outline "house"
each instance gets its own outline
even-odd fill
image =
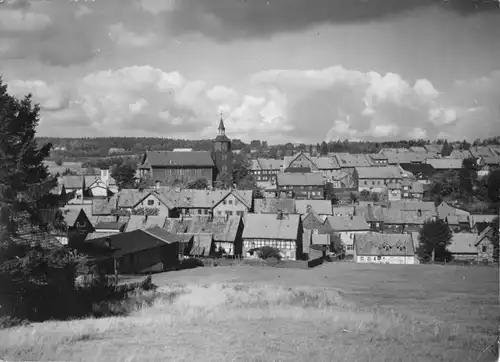
[[[284,171],[285,167],[283,160],[266,158],[251,159],[250,172],[254,177],[258,186],[263,187],[269,187],[275,185],[277,174]]]
[[[304,216],[304,215],[313,211],[321,218],[324,220],[327,216],[332,216],[332,206],[330,200],[296,200],[295,205],[296,213],[300,214]]]
[[[432,165],[427,163],[421,163],[417,164],[411,163],[400,163],[399,165],[403,170],[411,173],[415,178],[418,182],[428,183],[431,177],[436,171]]]
[[[414,246],[411,234],[391,234],[369,233],[355,235],[354,242],[354,255],[356,263],[374,263],[397,264],[417,264],[416,260]]]
[[[309,156],[302,152],[299,152],[297,155],[293,156],[291,160],[287,163],[284,172],[292,172],[305,173],[318,172],[319,170],[317,165],[313,162]]]
[[[449,156],[451,158],[456,159],[460,159],[465,160],[463,159],[473,158],[473,156],[469,150],[453,150]]]
[[[241,256],[243,245],[242,241],[243,229],[244,228],[242,218],[241,216],[231,216],[227,217],[214,217],[211,226],[212,237],[216,252],[222,251],[224,255],[233,256]]]
[[[297,200],[285,198],[280,198],[276,199],[254,199],[254,212],[257,214],[275,214],[281,211],[286,214],[292,214],[296,213],[296,202]]]
[[[451,170],[458,170],[462,168],[463,159],[443,158],[439,158],[437,159],[428,159],[427,158],[426,163],[431,165],[436,171],[437,172]]]
[[[71,246],[76,243],[80,243],[84,241],[87,235],[88,234],[94,232],[94,228],[91,222],[87,216],[84,210],[80,208],[81,209],[63,209],[63,216],[66,224],[68,228],[67,233],[67,239],[65,243]]]
[[[366,233],[370,231],[370,226],[367,222],[363,216],[330,216],[325,220],[325,225],[339,235],[342,244],[344,248],[347,255],[353,255],[354,251],[353,246],[354,236],[357,234],[361,234]]]
[[[498,215],[490,214],[473,214],[475,215],[470,215],[469,219],[471,232],[478,235],[482,233],[493,221]]]
[[[228,217],[235,216],[239,216],[243,217],[253,209],[253,190],[230,190],[223,195],[213,206],[212,214],[217,217],[224,216]]]
[[[494,231],[492,226],[488,226],[477,238],[474,245],[476,246],[478,254],[478,261],[490,262],[494,262],[494,242],[493,244]]]
[[[277,183],[277,188],[282,196],[291,197],[298,199],[317,199],[324,200],[324,186],[323,177],[318,173],[282,173],[278,174]]]
[[[471,233],[454,233],[451,242],[447,247],[447,249],[451,256],[454,260],[464,260],[473,261],[477,260],[478,256],[478,249],[475,245],[476,240],[477,236]]]
[[[382,166],[378,167],[356,167],[355,170],[356,177],[358,181],[358,192],[365,190],[372,192],[384,192],[388,183],[391,182],[401,182],[401,172],[397,167],[393,166]]]
[[[469,217],[465,215],[450,215],[445,217],[445,219],[444,219],[450,228],[454,233],[465,232],[470,232],[470,226]]]
[[[94,226],[95,232],[100,233],[98,232],[107,233],[120,233],[124,231],[126,224],[125,222],[102,221],[101,221]]]
[[[110,169],[101,169],[99,175],[84,176],[84,197],[107,197],[112,195],[118,192],[118,187],[114,178],[110,176]]]
[[[443,220],[447,219],[446,218],[446,217],[451,216],[464,217],[468,219],[471,213],[467,211],[453,206],[444,201],[442,201],[436,208],[438,217]]]
[[[402,187],[401,182],[397,182],[391,181],[386,185],[387,189],[387,199],[390,201],[397,201],[401,200],[402,196]]]
[[[303,229],[301,216],[297,214],[285,214],[281,212],[277,214],[249,214],[246,216],[245,225],[243,232],[243,255],[250,258],[257,257],[254,249],[266,246],[274,247],[279,249],[284,259],[295,260],[302,257],[302,247]]]
[[[401,149],[387,149],[382,152],[387,158],[389,165],[399,165],[403,163],[408,163],[417,164],[424,163],[427,158],[429,157],[426,153],[422,153],[412,152],[406,149],[401,150]]]
[[[167,191],[167,198],[172,199],[177,213],[182,216],[188,218],[196,216],[213,216],[213,210],[215,206],[229,194],[229,190],[200,190],[185,189],[178,191]],[[233,206],[240,210],[245,210],[245,205],[228,205],[229,206]],[[235,199],[235,192],[230,198],[233,200]],[[218,211],[222,211],[224,205],[221,205]]]
[[[78,176],[74,175],[67,175],[58,178],[58,184],[64,187],[67,196],[68,204],[83,203],[84,179],[84,177],[79,175]]]
[[[396,233],[415,232],[419,230],[427,220],[432,220],[436,218],[436,211],[429,207],[425,203],[413,204],[405,202],[390,202],[388,207],[379,207],[368,205],[365,210],[359,210],[359,214],[363,214],[372,231],[388,233]]]
[[[411,180],[406,179],[402,181],[401,186],[401,199],[406,200],[421,200],[423,199],[424,191],[424,184],[420,182],[411,181]]]
[[[367,155],[367,157],[371,162],[371,166],[385,166],[389,165],[388,158],[382,153],[374,153],[376,154],[371,154]]]
[[[180,243],[184,242],[184,237],[169,233],[165,230],[160,228],[154,228],[145,230],[138,230],[110,235],[88,241],[80,247],[81,251],[95,258],[103,267],[108,273],[113,273],[116,264],[118,273],[142,273],[154,271],[162,271],[179,264],[179,255]]]
[[[325,181],[330,182],[337,176],[336,172],[340,171],[340,167],[336,158],[327,156],[317,157],[311,157],[310,155],[303,152],[300,152],[290,160],[286,167],[285,172],[296,172],[303,173],[316,172],[320,173],[323,177]]]

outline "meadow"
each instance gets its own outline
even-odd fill
[[[498,272],[497,268],[429,265],[360,265],[348,263],[330,263],[310,270],[280,269],[268,267],[241,266],[202,268],[153,275],[153,282],[159,286],[158,291],[136,297],[153,304],[131,311],[130,316],[40,323],[0,331],[0,360],[115,361],[377,361],[496,361],[499,316],[498,299]]]

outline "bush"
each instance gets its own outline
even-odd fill
[[[277,260],[281,260],[282,258],[281,254],[279,249],[273,247],[267,246],[263,246],[257,250],[257,254],[260,258],[265,260],[271,258],[276,258]]]

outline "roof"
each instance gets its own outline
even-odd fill
[[[66,189],[66,190],[71,189],[81,188],[83,187],[83,183],[84,177],[80,175],[77,176],[73,175],[65,175],[67,176],[63,176],[59,177],[58,182],[59,185],[63,185]]]
[[[115,231],[113,232],[96,232],[88,233],[85,239],[85,241],[87,241],[101,238],[116,234],[117,232]]]
[[[438,170],[449,169],[458,169],[462,168],[462,164],[463,160],[462,159],[446,158],[440,158],[436,159],[427,159],[427,164],[429,164],[434,167],[434,169]]]
[[[211,219],[209,216],[195,216],[191,218],[190,218],[187,223],[187,228],[185,232],[190,234],[211,233],[212,228]]]
[[[479,157],[490,156],[495,155],[495,152],[496,146],[492,145],[485,145],[487,146],[479,147],[471,147],[469,150],[472,155],[477,158]]]
[[[379,167],[356,167],[356,171],[359,179],[401,179],[401,171],[397,167],[393,166],[383,166]]]
[[[241,220],[241,216],[232,216],[227,218],[219,217],[215,217],[211,224],[212,228],[211,229],[214,241],[225,242],[235,242],[238,230]]]
[[[470,215],[470,219],[469,217],[470,222],[470,226],[473,227],[477,223],[490,223],[499,215],[491,214],[478,214],[476,215]]]
[[[188,225],[188,219],[176,218],[168,218],[165,220],[164,229],[166,230],[173,233],[185,233],[187,229]]]
[[[429,144],[424,146],[428,152],[430,152],[441,153],[442,147],[442,145],[433,144]]]
[[[277,176],[277,184],[280,186],[320,186],[324,184],[323,177],[321,173],[278,173]]]
[[[282,167],[280,166],[285,166],[285,164],[284,160],[277,159],[263,158],[259,158],[257,159],[253,159],[251,160],[252,164],[252,170],[258,170],[267,169],[278,170]]]
[[[317,169],[326,170],[339,169],[340,167],[337,158],[333,157],[323,156],[319,157],[309,157],[314,164],[319,168]]]
[[[451,253],[456,254],[477,254],[477,248],[475,247],[476,235],[469,233],[454,233],[451,242],[452,243],[447,246],[447,250]]]
[[[364,215],[366,221],[371,222],[383,222],[389,224],[415,224],[420,225],[422,224],[436,215],[435,211],[429,210],[424,210],[420,213],[414,210],[406,210],[392,207],[390,208],[372,206],[368,205],[365,209],[360,208],[356,211],[361,215]]]
[[[354,242],[356,253],[356,255],[367,256],[414,256],[414,246],[411,234],[392,234],[370,233],[365,234],[356,234],[354,237]]]
[[[245,227],[243,233],[243,239],[272,239],[291,240],[296,241],[299,229],[300,221],[300,215],[292,214],[284,215],[282,219],[278,219],[278,214],[246,214]]]
[[[412,163],[415,162],[424,162],[428,158],[433,157],[433,155],[429,155],[426,153],[413,152],[406,150],[402,152],[390,150],[383,151],[383,153],[387,158],[389,163],[390,164]]]
[[[444,201],[443,201],[436,207],[438,214],[438,215],[441,219],[445,219],[447,216],[452,215],[458,215],[469,216],[471,212],[454,207],[450,205]]]
[[[339,167],[343,168],[350,167],[366,167],[370,166],[371,163],[365,154],[360,154],[340,153],[336,153],[335,156],[339,165]]]
[[[354,213],[355,209],[353,205],[346,205],[342,206],[333,206],[332,209],[332,214],[333,216],[344,215],[354,215]]]
[[[191,255],[202,256],[208,256],[210,252],[212,244],[212,235],[210,234],[198,234],[194,236],[191,250],[189,254]]]
[[[468,216],[464,215],[450,215],[445,218],[448,225],[459,225],[460,223],[464,223],[469,224],[469,220]]]
[[[108,200],[107,198],[93,199],[92,200],[92,216],[101,215],[111,215],[112,209],[113,211],[116,207],[117,197],[115,196]]]
[[[453,150],[450,155],[450,158],[459,159],[464,159],[471,158],[473,157],[470,151],[468,150]]]
[[[131,215],[129,220],[126,226],[124,231],[127,232],[140,229],[145,230],[154,227],[159,227],[163,228],[167,216],[149,216]]]
[[[84,244],[90,244],[99,248],[103,251],[108,250],[109,254],[115,257],[120,257],[124,255],[130,254],[171,243],[177,238],[175,236],[167,235],[161,235],[157,233],[148,232],[144,230],[135,230],[130,232],[117,233],[88,241]],[[105,244],[106,240],[111,240],[111,249],[107,249]]]
[[[215,165],[210,152],[206,151],[175,152],[173,151],[148,151],[145,156],[146,156],[147,163],[153,167],[160,166],[158,167],[166,166],[170,167],[181,166],[214,167]]]
[[[154,228],[150,228],[143,230],[146,232],[168,243],[183,242],[189,241],[191,237],[184,234],[178,234],[172,233],[166,230],[161,227],[152,227]]]
[[[404,211],[415,211],[422,210],[422,212],[430,212],[433,216],[437,216],[437,211],[433,201],[409,201],[404,200],[400,201],[390,201],[387,207]]]
[[[268,213],[275,214],[278,210],[282,210],[285,213],[296,213],[296,200],[292,199],[254,199],[254,210],[256,214],[264,214]]]
[[[475,242],[475,246],[479,245],[485,238],[492,238],[493,236],[493,228],[492,226],[488,226],[479,234]]]
[[[80,214],[83,210],[84,209],[67,209],[63,210],[63,216],[66,223],[69,227],[75,225],[77,219]]]
[[[419,173],[427,175],[432,175],[435,171],[434,167],[430,164],[426,163],[400,163],[399,165],[403,170],[408,171],[414,174],[418,174]]]
[[[483,161],[488,165],[500,165],[500,156],[498,155],[493,156],[493,155],[491,156],[485,156],[483,157]]]
[[[309,205],[317,214],[324,215],[332,215],[332,206],[330,200],[295,200],[295,206],[296,212],[303,215],[309,212],[308,209]]]
[[[117,194],[117,208],[131,208],[135,206],[146,197],[151,193],[151,190],[126,189],[125,189],[121,189]]]
[[[409,148],[410,151],[420,153],[426,153],[428,152],[426,148],[421,146],[413,146]]]
[[[367,231],[371,229],[369,225],[363,216],[330,216],[326,218],[326,223],[335,231]]]
[[[212,208],[216,205],[232,191],[225,190],[200,190],[184,189],[178,192],[174,191],[162,192],[163,197],[170,199],[172,203],[175,207],[182,208]]]
[[[113,222],[99,221],[94,227],[96,230],[101,229],[120,230],[120,231],[124,228],[125,224],[126,223],[120,222]]]

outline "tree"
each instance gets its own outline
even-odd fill
[[[328,146],[326,142],[324,141],[321,143],[320,150],[321,155],[327,155],[328,153]]]
[[[232,188],[233,181],[231,176],[226,172],[221,172],[217,177],[216,182],[218,187],[223,189],[227,189]]]
[[[442,147],[441,151],[441,155],[445,157],[449,156],[452,152],[453,150],[453,146],[449,144],[447,140],[445,140]]]
[[[356,203],[358,200],[358,195],[355,193],[354,192],[350,192],[349,196],[352,203]]]
[[[500,201],[500,169],[498,169],[491,172],[488,178],[488,197],[492,203],[496,203]]]
[[[43,162],[45,158],[49,156],[52,144],[48,143],[38,147],[35,137],[37,126],[39,122],[39,105],[32,102],[30,93],[20,101],[7,93],[7,86],[3,84],[0,77],[0,205],[2,222],[0,229],[4,237],[8,239],[17,234],[21,226],[29,224],[36,228],[46,229],[52,227],[62,231],[65,227],[61,211],[59,209],[64,203],[64,198],[51,192],[57,185],[57,178],[50,176],[48,169]]]
[[[112,168],[111,175],[115,180],[120,190],[125,189],[133,188],[135,185],[135,171],[136,173],[135,167],[131,164],[127,162],[123,162],[122,164],[116,165]]]
[[[429,220],[425,222],[419,233],[419,246],[417,249],[417,253],[420,258],[423,259],[430,257],[433,262],[435,259],[442,260],[447,260],[449,256],[446,246],[450,244],[453,235],[447,223],[440,219],[435,220]]]
[[[209,186],[208,182],[206,178],[201,178],[196,180],[188,182],[184,187],[184,188],[188,189],[192,189],[203,190],[208,188]]]
[[[331,184],[327,184],[325,187],[325,198],[326,200],[330,200],[332,205],[337,205],[339,202],[339,200],[337,196],[334,191],[333,187],[331,187]]]
[[[57,157],[55,161],[55,164],[60,167],[61,166],[63,165],[63,159],[61,157]]]

